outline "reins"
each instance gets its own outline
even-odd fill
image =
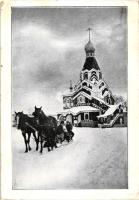
[[[34,127],[27,122],[24,123],[35,131],[37,131]]]

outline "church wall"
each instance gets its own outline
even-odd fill
[[[89,127],[97,127],[98,123],[98,118],[97,117],[99,114],[99,112],[86,112],[78,114],[77,119],[80,119],[80,121],[76,120],[78,121],[77,126],[82,127],[86,126]]]
[[[92,122],[88,121],[88,122],[82,121],[81,123],[81,127],[98,127],[98,123],[94,121],[90,121]]]

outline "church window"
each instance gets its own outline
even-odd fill
[[[102,95],[107,91],[109,90],[106,88],[102,91]]]
[[[99,87],[99,90],[103,85],[104,87],[104,82],[102,82]]]
[[[83,86],[87,86],[87,83],[85,82],[81,85]]]
[[[102,79],[102,74],[103,73],[99,72],[99,79]]]
[[[85,119],[88,120],[89,118],[88,114],[85,114]]]
[[[84,120],[84,115],[85,114],[81,113],[81,120]]]
[[[111,103],[111,98],[109,96],[108,101],[108,103],[111,104],[112,102]]]
[[[86,71],[84,74],[84,79],[88,79],[88,73]]]
[[[99,80],[98,79],[98,78],[95,71],[94,70],[91,74],[90,80],[93,81],[93,79]]]
[[[94,71],[92,71],[91,75],[96,75],[96,72]]]

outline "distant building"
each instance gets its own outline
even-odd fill
[[[70,83],[69,93],[64,95],[63,96],[63,111],[60,113],[58,115],[59,120],[64,120],[69,121],[78,126],[88,126],[97,127],[99,123],[101,124],[103,116],[105,120],[106,118],[107,112],[109,115],[113,114],[118,107],[120,105],[115,105],[115,101],[111,91],[108,85],[104,80],[99,66],[95,57],[95,49],[90,39],[90,31],[91,29],[89,27],[89,40],[84,49],[85,49],[86,58],[82,69],[80,73],[80,76],[78,81],[74,87],[73,88],[71,80]]]

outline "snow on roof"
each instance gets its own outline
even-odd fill
[[[73,107],[69,109],[66,109],[61,112],[61,114],[65,114],[72,113],[74,115],[76,115],[81,112],[87,112],[98,111],[100,110],[91,106],[79,106],[77,107]]]
[[[103,115],[99,115],[98,118],[102,117],[106,117],[114,113],[114,111],[118,108],[120,104],[116,104],[118,105],[110,105],[110,107]]]
[[[100,98],[93,95],[92,94],[94,93],[90,94],[92,95],[90,96],[84,92],[82,91],[81,91],[78,93],[76,94],[74,98],[75,98],[79,95],[81,94],[79,93],[81,93],[88,98],[91,99],[93,98],[106,105],[109,106],[109,104]]]
[[[109,104],[100,98],[99,98],[95,96],[90,96],[96,99],[102,103],[108,106],[111,106]]]

